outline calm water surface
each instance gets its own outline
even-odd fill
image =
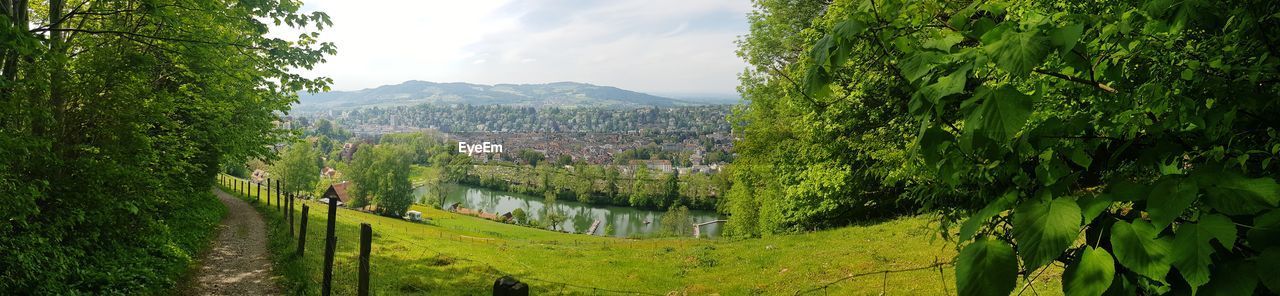
[[[561,230],[576,232],[586,232],[595,220],[600,220],[601,224],[593,234],[603,236],[607,225],[614,225],[614,236],[625,237],[632,235],[645,235],[659,231],[663,212],[625,207],[590,205],[573,201],[561,200],[556,202],[553,209],[562,212],[568,219],[559,226]],[[540,219],[546,205],[544,198],[515,193],[505,192],[459,184],[452,187],[446,197],[445,205],[459,204],[463,207],[500,215],[519,208],[529,214],[530,219]],[[691,210],[689,215],[695,224],[723,218],[716,213],[707,211],[698,211]],[[721,230],[722,223],[714,223],[701,227],[702,237],[718,237]],[[414,192],[415,197],[423,204],[437,204],[429,199],[433,198],[426,187],[417,187]]]

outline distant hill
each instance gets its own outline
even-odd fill
[[[439,83],[423,81],[409,81],[396,85],[388,85],[355,91],[336,91],[314,94],[300,93],[300,104],[293,110],[304,112],[384,106],[416,105],[424,103],[521,106],[538,107],[594,107],[613,108],[668,107],[707,104],[663,97],[612,87],[573,82],[561,82],[542,84],[505,84],[489,85],[465,83]]]

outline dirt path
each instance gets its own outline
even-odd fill
[[[212,249],[200,260],[201,266],[195,278],[197,283],[192,287],[196,290],[190,295],[278,295],[281,291],[272,279],[271,264],[268,256],[264,223],[261,217],[249,204],[218,189],[214,189],[215,194],[228,210],[228,214],[221,222],[219,233]]]

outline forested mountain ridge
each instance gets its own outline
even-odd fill
[[[297,111],[322,111],[326,110],[415,105],[426,103],[447,104],[491,105],[534,107],[598,107],[613,108],[668,107],[700,104],[607,86],[603,86],[574,82],[560,82],[541,84],[502,84],[488,85],[457,82],[445,83],[411,80],[403,83],[353,91],[337,91],[301,94]]]

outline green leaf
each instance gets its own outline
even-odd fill
[[[815,66],[809,68],[804,81],[805,93],[813,97],[824,97],[832,93],[830,85],[832,81],[831,75],[821,67]]]
[[[822,38],[814,44],[811,54],[814,64],[823,67],[830,69],[829,63],[831,50],[836,46],[831,36],[827,35]]]
[[[1013,234],[1018,244],[1018,251],[1023,260],[1025,269],[1033,270],[1051,262],[1066,250],[1078,236],[1081,224],[1081,210],[1074,201],[1066,198],[1058,198],[1051,200],[1043,199],[1025,203],[1018,207],[1013,214]]]
[[[1078,205],[1081,208],[1083,220],[1087,224],[1103,212],[1109,208],[1112,203],[1112,201],[1109,195],[1099,195],[1091,197],[1084,197],[1077,200]]]
[[[1275,208],[1280,200],[1280,187],[1274,179],[1268,177],[1258,178],[1248,178],[1233,170],[1227,169],[1223,170],[1207,169],[1196,172],[1197,181],[1206,191],[1205,203],[1217,210],[1230,215],[1243,215],[1254,214],[1266,209]]]
[[[964,89],[967,78],[969,67],[964,67],[946,76],[939,77],[936,83],[926,86],[920,90],[921,95],[932,104],[938,104],[941,98],[954,94],[961,93]]]
[[[936,168],[938,163],[942,160],[942,153],[947,145],[955,141],[954,136],[937,126],[929,126],[923,129],[918,142],[918,148],[924,159],[926,165]]]
[[[865,31],[868,27],[866,23],[860,20],[854,19],[848,19],[836,25],[834,32],[834,34],[844,42],[856,39],[857,35]]]
[[[1084,247],[1077,261],[1067,267],[1063,275],[1063,290],[1066,295],[1098,296],[1103,294],[1112,283],[1115,272],[1115,263],[1113,258],[1106,250],[1090,247]]]
[[[1074,163],[1083,167],[1087,169],[1091,166],[1092,162],[1092,158],[1086,150],[1082,149],[1073,149],[1069,155],[1069,159]]]
[[[1271,292],[1280,294],[1280,272],[1277,272],[1271,268],[1267,268],[1265,269],[1259,269],[1257,273],[1260,280]],[[1263,251],[1258,257],[1257,262],[1260,266],[1275,267],[1280,266],[1280,246],[1273,246]]]
[[[1064,52],[1068,52],[1072,50],[1083,33],[1084,25],[1076,23],[1077,24],[1069,24],[1065,26],[1054,29],[1050,34],[1050,41],[1053,46]]]
[[[1005,140],[1010,139],[1020,131],[1030,117],[1032,110],[1033,101],[1031,97],[1024,94],[1009,86],[1005,86],[995,90],[980,86],[975,95],[974,99],[980,101],[981,105],[966,118],[964,129],[966,133],[971,134],[976,133],[985,135],[992,139],[999,140]]]
[[[1238,235],[1238,231],[1234,222],[1226,216],[1218,214],[1208,214],[1200,217],[1198,224],[1208,235],[1217,240],[1228,250],[1233,249]]]
[[[944,52],[950,52],[951,48],[963,40],[963,36],[955,31],[945,30],[939,32],[940,35],[923,41],[922,45],[924,48],[928,48],[940,50]]]
[[[1049,41],[1037,31],[1017,32],[1016,28],[1003,29],[997,28],[983,35],[984,49],[992,56],[997,67],[1015,75],[1026,75],[1041,64],[1049,53]]]
[[[1214,296],[1219,295],[1227,296],[1252,295],[1258,283],[1257,271],[1253,262],[1237,259],[1238,260],[1227,262],[1222,262],[1215,264],[1211,274],[1213,275],[1209,283],[1200,289],[1200,295]],[[1260,271],[1274,273],[1273,265]]]
[[[1017,197],[1017,192],[1010,191],[994,201],[990,203],[985,207],[972,215],[961,225],[959,236],[961,241],[967,241],[974,236],[979,228],[983,225],[991,218],[1006,210],[1012,208],[1013,204]]]
[[[933,69],[933,65],[939,61],[943,56],[942,54],[934,52],[926,52],[919,52],[904,59],[899,68],[904,76],[909,80],[913,82],[918,80]]]
[[[1178,175],[1165,175],[1153,187],[1148,198],[1148,210],[1152,224],[1158,228],[1163,228],[1167,226],[1184,212],[1195,200],[1198,193],[1198,189],[1195,182],[1190,182]]]
[[[1230,220],[1224,216],[1218,215],[1204,215],[1198,223],[1187,223],[1180,225],[1174,239],[1172,256],[1173,264],[1191,286],[1193,293],[1201,286],[1209,282],[1210,276],[1209,266],[1212,261],[1211,256],[1215,250],[1210,243],[1210,239],[1217,239],[1227,247],[1234,241],[1236,229]]]
[[[1012,248],[1007,242],[990,239],[984,239],[970,244],[963,249],[958,256],[956,264],[957,289],[960,296],[973,295],[1008,295],[1015,287],[1018,268],[1017,261]]]
[[[1113,247],[1112,251],[1118,262],[1139,274],[1154,280],[1163,281],[1170,268],[1169,258],[1170,250],[1170,242],[1166,239],[1156,239],[1160,231],[1149,223],[1140,220],[1132,223],[1121,221],[1114,223],[1111,230],[1110,241]]]
[[[1273,210],[1254,218],[1253,228],[1247,232],[1248,243],[1253,246],[1273,246],[1280,245],[1280,210]]]

